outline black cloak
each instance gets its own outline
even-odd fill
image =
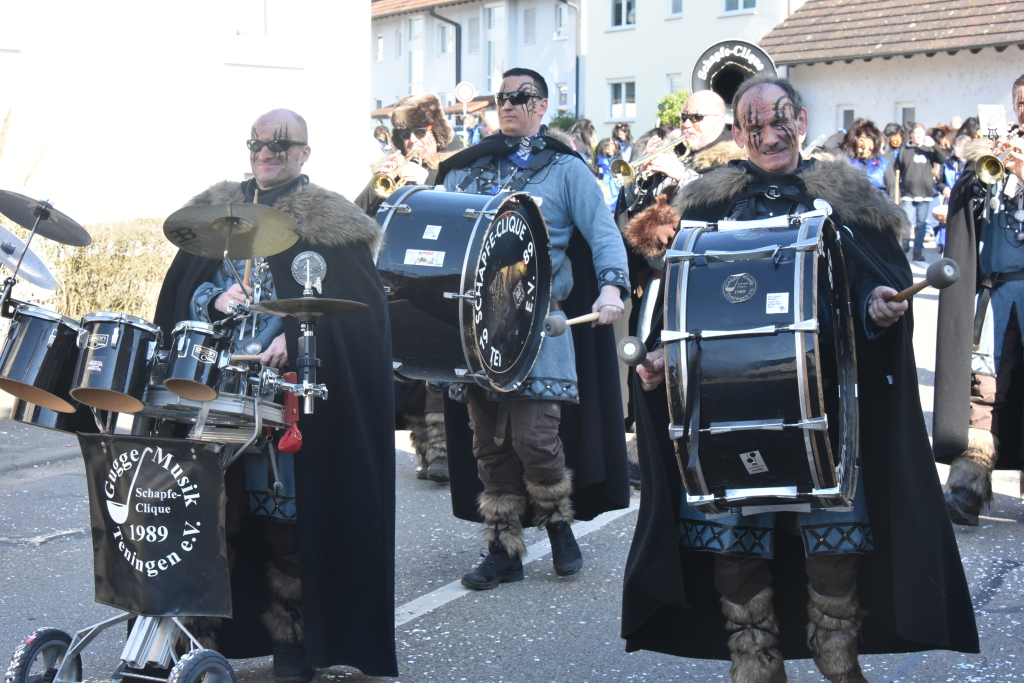
[[[971,370],[976,296],[983,274],[978,266],[978,258],[981,226],[976,215],[975,198],[986,199],[985,186],[976,179],[973,161],[985,148],[969,147],[968,165],[951,192],[946,231],[946,243],[943,255],[956,261],[960,269],[960,278],[956,283],[940,291],[936,349],[935,397],[933,427],[933,446],[936,459],[948,463],[964,452],[968,445],[971,397]],[[1024,415],[1024,395],[1017,391],[1007,396],[1005,404],[995,407],[993,414],[993,434],[997,439],[999,459],[997,469],[1017,469],[1021,468],[1022,442],[1021,426]],[[1020,338],[1011,333],[1004,342],[1004,354],[1020,353]],[[1017,387],[1024,383],[1024,378],[1015,378]]]
[[[301,297],[303,288],[291,277],[292,258],[306,250],[317,251],[328,263],[321,297],[360,301],[370,308],[356,313],[321,319],[315,328],[317,355],[321,362],[316,381],[327,384],[329,399],[316,401],[315,412],[299,419],[304,444],[295,459],[304,628],[307,664],[316,668],[348,664],[371,676],[397,676],[394,631],[395,523],[394,397],[392,389],[391,342],[385,295],[372,257],[382,236],[378,225],[342,196],[310,183],[275,201],[274,207],[297,219],[300,240],[287,250],[268,259],[279,299]],[[253,517],[248,515],[237,545],[232,584],[234,618],[225,622],[218,635],[218,649],[230,659],[270,655],[270,642],[260,619],[267,606],[266,569],[269,556]],[[221,263],[179,251],[166,275],[155,318],[167,335],[177,320],[188,319],[191,294]],[[192,199],[189,204],[246,203],[241,184],[225,180]],[[288,316],[284,321],[289,360],[297,358],[298,320]]]
[[[912,310],[877,339],[867,340],[860,319],[856,326],[862,471],[876,549],[863,556],[858,584],[859,604],[867,613],[862,632],[862,654],[946,649],[978,653],[979,647],[971,599],[931,452],[920,405],[912,338]],[[647,649],[684,657],[728,659],[727,634],[713,577],[712,553],[687,551],[679,545],[677,527],[683,485],[667,430],[669,419],[664,391],[644,392],[638,380],[634,388],[637,437],[644,494],[624,576],[622,630],[628,651]],[[833,221],[841,227],[845,261],[875,282],[900,290],[913,282],[899,239],[907,223],[903,212],[869,184],[865,176],[841,159],[801,167],[799,194],[826,199],[834,209]],[[780,633],[780,648],[787,660],[812,657],[806,643],[807,595],[803,545],[799,538],[780,531],[771,565]],[[716,220],[729,213],[734,198],[753,189],[753,179],[736,162],[688,185],[681,212],[689,220]]]
[[[563,444],[567,467],[573,471],[573,504],[575,520],[589,520],[606,511],[628,507],[630,498],[624,435],[624,421],[614,332],[611,325],[597,326],[579,325],[572,328],[580,404],[563,403],[559,434]],[[444,406],[453,514],[462,520],[483,522],[477,508],[477,497],[483,490],[472,449],[472,434],[467,406],[445,397]],[[574,285],[570,294],[563,302],[563,312],[570,318],[589,313],[600,292],[589,245],[578,231],[574,231],[565,255],[572,262]],[[437,182],[442,183],[448,170],[470,165],[481,156],[492,154],[506,155],[511,148],[504,135],[495,134],[443,161]],[[546,145],[563,153],[576,154],[558,138],[544,136]],[[524,520],[533,520],[532,511],[528,509]]]

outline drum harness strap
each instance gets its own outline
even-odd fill
[[[494,155],[483,156],[474,162],[466,176],[457,186],[457,192],[467,192],[474,182],[479,181],[480,185],[488,186],[492,189],[498,186],[498,191],[505,190],[513,192],[521,191],[530,180],[552,160],[557,151],[546,147],[531,157],[528,168],[520,174],[511,176],[506,183],[507,187],[500,187],[496,179],[496,173],[482,170],[495,159]]]

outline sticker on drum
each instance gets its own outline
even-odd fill
[[[88,336],[86,342],[86,348],[94,350],[105,348],[109,342],[109,335],[105,334],[93,334]]]
[[[722,288],[723,295],[730,303],[741,303],[750,300],[755,294],[757,287],[756,281],[748,272],[729,276],[725,281]]]
[[[407,249],[404,263],[407,265],[412,265],[438,267],[443,267],[444,263],[445,252],[441,251],[435,251]]]
[[[216,363],[218,356],[218,352],[214,349],[198,345],[194,345],[192,348],[191,356],[195,359],[202,363],[207,364]]]

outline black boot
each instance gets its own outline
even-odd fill
[[[969,526],[980,526],[979,516],[982,506],[982,498],[971,490],[963,489],[956,489],[944,493],[947,510],[951,520],[955,524]]]
[[[984,506],[992,504],[991,474],[998,459],[994,441],[991,432],[975,428],[969,428],[969,447],[952,462],[947,480],[945,498],[948,513],[953,523],[962,525],[979,526],[979,516]]]
[[[486,590],[494,588],[501,583],[521,581],[524,577],[524,573],[521,558],[510,555],[503,545],[498,541],[492,541],[489,546],[489,553],[476,570],[466,574],[462,577],[462,583],[465,587],[475,590]]]
[[[564,519],[556,523],[549,522],[546,527],[552,551],[553,566],[557,575],[562,576],[568,576],[577,573],[583,564],[583,559],[581,551],[575,539],[570,525]]]
[[[274,678],[276,683],[307,683],[314,677],[314,671],[306,663],[304,645],[302,641],[287,642],[274,640],[272,645]]]

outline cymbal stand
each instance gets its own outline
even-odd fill
[[[328,390],[325,384],[316,384],[316,368],[321,366],[321,362],[316,356],[313,328],[317,319],[313,316],[300,318],[300,336],[298,342],[298,357],[295,362],[299,381],[295,383],[286,382],[272,368],[263,368],[259,378],[259,393],[277,393],[281,391],[288,391],[303,398],[303,414],[312,414],[314,410],[314,398],[328,399]]]
[[[5,279],[3,292],[0,296],[0,316],[7,318],[12,318],[15,310],[11,303],[11,294],[22,262],[29,249],[31,242],[41,220],[49,220],[51,216],[49,209],[53,208],[48,200],[44,200],[37,206],[33,208],[33,213],[36,217],[27,239],[24,247],[11,276]]]

